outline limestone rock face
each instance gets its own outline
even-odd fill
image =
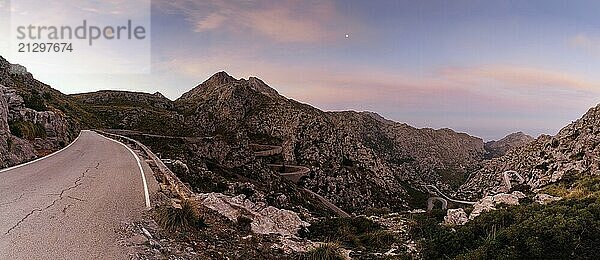
[[[79,127],[73,118],[69,118],[59,107],[68,103],[67,96],[34,79],[23,66],[11,64],[0,56],[0,167],[6,167],[24,162],[58,149],[67,144],[76,137],[79,132]],[[74,106],[64,106],[74,108]]]
[[[561,200],[561,197],[557,197],[546,194],[539,193],[541,194],[536,194],[535,198],[534,196],[534,201],[537,203],[544,205],[556,201]]]
[[[204,206],[216,211],[230,220],[235,222],[242,216],[252,219],[251,228],[253,232],[261,234],[277,234],[283,236],[295,236],[301,228],[309,226],[309,224],[301,220],[297,213],[287,210],[261,204],[256,204],[245,198],[244,194],[233,197],[217,193],[211,193],[207,194],[199,194],[198,197],[202,202]]]
[[[5,93],[6,87],[2,85],[0,85],[0,135],[5,136],[9,135],[10,131],[8,121],[9,108],[7,100],[4,93]]]
[[[455,225],[453,226],[459,225],[463,225],[467,222],[468,222],[469,218],[465,211],[461,208],[457,208],[459,209],[448,209],[447,212],[447,216],[444,217],[444,224],[449,225]]]
[[[502,203],[508,205],[518,205],[519,203],[519,198],[517,195],[513,194],[508,194],[500,193],[502,194],[497,194],[493,196],[493,199],[496,204],[498,204]]]
[[[481,214],[481,213],[489,211],[496,210],[496,206],[500,204],[509,205],[519,205],[519,197],[525,197],[523,193],[517,191],[510,194],[502,193],[497,194],[492,196],[486,196],[480,200],[473,206],[473,210],[469,216],[470,221]]]
[[[480,215],[481,213],[493,210],[495,210],[495,204],[493,198],[493,196],[487,196],[479,200],[475,205],[474,203],[473,209],[470,215],[469,214],[469,219],[471,220]]]
[[[482,168],[473,173],[470,179],[459,189],[463,198],[475,198],[484,195],[495,194],[501,192],[508,192],[502,174],[506,171],[517,171],[525,180],[525,185],[520,189],[534,190],[567,177],[571,177],[600,174],[600,135],[600,105],[592,108],[578,120],[565,127],[555,136],[542,135],[532,142],[510,151],[504,156],[490,160],[484,163]]]
[[[30,160],[36,157],[32,144],[26,141],[12,135],[9,126],[9,116],[10,112],[9,104],[5,95],[7,88],[0,84],[0,167],[2,168],[14,165],[26,161]]]

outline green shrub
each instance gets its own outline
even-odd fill
[[[598,195],[592,195],[579,199],[567,199],[546,205],[532,204],[512,206],[494,211],[484,213],[463,226],[453,229],[440,225],[438,220],[424,215],[414,218],[415,221],[410,230],[410,235],[419,242],[422,255],[424,259],[594,259],[600,259],[600,235],[600,200]],[[596,185],[586,181],[588,187],[595,189]]]
[[[181,208],[177,208],[170,206],[162,206],[157,210],[156,219],[159,225],[166,230],[170,232],[181,231],[192,231],[206,226],[204,219],[200,215],[195,206],[190,200],[186,200],[181,203]]]
[[[22,95],[24,102],[25,107],[38,111],[46,111],[49,109],[48,108],[45,103],[44,97],[37,91],[33,90],[29,93],[27,93]]]
[[[336,218],[323,220],[312,224],[308,229],[307,234],[301,234],[301,236],[305,236],[312,240],[321,241],[331,241],[336,242],[345,247],[372,252],[376,252],[384,250],[389,250],[390,246],[396,241],[395,235],[382,229],[380,225],[364,217],[359,217],[355,218]]]
[[[304,257],[305,260],[341,260],[345,259],[342,254],[339,245],[332,243],[324,243],[313,249],[307,252]]]
[[[390,232],[381,230],[383,231],[378,231],[369,233],[359,236],[360,244],[368,251],[378,251],[382,249],[389,249],[396,240],[395,235]]]
[[[27,140],[32,140],[36,138],[46,138],[46,132],[44,126],[40,124],[27,121],[15,121],[13,122],[9,122],[9,128],[11,133],[16,136],[20,138],[29,139]]]

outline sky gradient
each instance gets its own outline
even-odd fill
[[[216,72],[224,70],[236,78],[257,76],[286,96],[325,110],[367,110],[377,112],[387,118],[419,127],[450,128],[489,140],[500,138],[511,132],[520,131],[536,136],[542,133],[554,134],[563,126],[580,117],[586,110],[600,101],[600,24],[598,1],[399,1],[366,1],[208,0],[204,1],[173,0],[169,1],[152,1],[152,74],[94,74],[90,75],[45,73],[43,68],[23,62],[37,78],[66,93],[76,93],[104,89],[115,89],[151,92],[159,91],[173,100]],[[102,5],[107,15],[123,1],[111,0],[112,5]]]

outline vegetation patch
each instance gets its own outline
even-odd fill
[[[43,125],[27,121],[14,121],[9,123],[9,128],[11,133],[16,136],[23,139],[32,140],[36,138],[46,138],[46,131]]]
[[[416,189],[411,185],[405,181],[399,180],[398,182],[407,193],[408,194],[407,201],[408,204],[410,208],[422,208],[425,206],[427,201],[429,197],[428,194],[425,193]]]
[[[324,243],[306,253],[303,259],[308,260],[343,260],[345,259],[342,254],[341,250],[338,244],[332,243]]]
[[[394,234],[385,230],[378,224],[364,217],[358,217],[356,218],[335,218],[323,220],[312,224],[306,233],[300,235],[316,241],[324,241],[333,242],[350,249],[372,252],[377,252],[389,250],[391,246],[397,239]]]
[[[27,93],[25,93],[22,95],[24,102],[25,107],[38,111],[47,111],[48,109],[44,97],[49,98],[50,98],[49,94],[42,95],[36,90],[31,90],[31,92]]]
[[[484,213],[461,227],[449,228],[439,224],[441,214],[436,215],[422,214],[415,217],[410,232],[411,237],[419,242],[421,253],[424,259],[575,259],[600,259],[600,236],[600,196],[596,193],[581,199],[567,199],[546,205],[533,204],[513,206]]]
[[[204,219],[190,200],[186,200],[181,203],[181,208],[171,207],[173,206],[162,206],[156,210],[156,219],[158,224],[164,229],[170,232],[183,231],[192,231],[197,230],[206,226]]]

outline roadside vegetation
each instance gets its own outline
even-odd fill
[[[166,230],[170,232],[183,231],[192,231],[197,230],[201,228],[206,227],[204,220],[196,208],[191,201],[186,200],[181,203],[181,208],[170,206],[164,205],[157,209],[156,214],[156,219],[159,225]]]
[[[508,207],[485,213],[463,226],[457,227],[447,227],[439,224],[445,215],[440,211],[415,216],[410,232],[411,237],[419,242],[422,259],[600,259],[600,210],[600,177],[592,177],[588,176],[566,177],[563,181],[548,186],[545,190],[554,195],[561,195],[565,199],[546,205],[531,203]]]
[[[9,128],[11,133],[17,137],[29,140],[33,140],[36,138],[46,138],[46,132],[44,126],[38,123],[34,123],[29,121],[14,121],[9,123]]]
[[[343,260],[345,259],[342,254],[341,249],[339,245],[334,243],[324,243],[306,253],[303,259],[306,260]]]
[[[335,218],[323,220],[312,224],[307,231],[301,235],[314,241],[322,241],[335,243],[345,248],[354,250],[370,252],[377,252],[386,251],[390,249],[393,243],[397,241],[396,236],[392,233],[383,229],[380,225],[364,217],[358,217],[354,218]]]

